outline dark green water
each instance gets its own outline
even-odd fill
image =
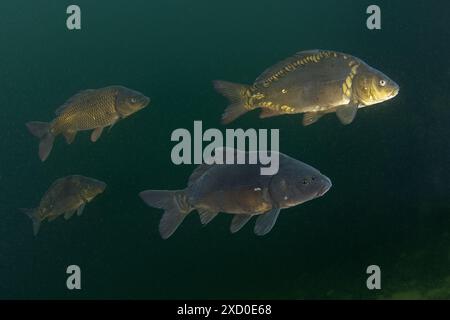
[[[193,1],[171,0],[96,1],[76,0],[82,11],[82,31],[68,31],[65,26],[67,6],[74,1],[20,1],[0,3],[0,107],[0,298],[403,298],[450,298],[450,214],[449,193],[450,167],[449,30],[447,17],[450,6],[445,2],[375,1],[382,9],[382,31],[368,31],[365,10],[372,1]],[[389,75],[402,87],[397,98],[359,112],[354,123],[343,127],[334,116],[327,116],[311,127],[302,127],[300,115],[259,120],[256,112],[231,123],[230,128],[280,128],[280,150],[318,168],[333,180],[333,188],[322,198],[291,209],[281,216],[273,231],[263,238],[255,236],[249,226],[233,236],[228,232],[231,216],[221,215],[203,229],[196,215],[190,215],[171,239],[163,241],[156,230],[162,211],[147,207],[136,194],[145,189],[182,189],[194,166],[174,166],[170,159],[170,133],[178,127],[192,129],[194,120],[203,120],[203,126],[225,129],[218,120],[227,102],[211,88],[213,78],[250,84],[267,67],[297,51],[316,48],[349,52]],[[85,132],[69,147],[59,138],[48,160],[42,164],[37,157],[37,140],[28,133],[24,124],[31,120],[49,121],[58,106],[80,89],[101,87],[117,83],[141,91],[152,98],[151,106],[117,125],[93,146]],[[77,173],[107,181],[108,190],[85,208],[83,216],[44,224],[37,238],[32,235],[31,221],[16,208],[36,206],[49,185],[58,177]],[[366,289],[366,268],[375,263],[382,269],[382,290],[373,292]],[[82,291],[66,290],[66,266],[78,264],[82,271]]]

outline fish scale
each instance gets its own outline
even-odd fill
[[[92,178],[79,175],[73,175],[61,178],[54,181],[42,198],[37,208],[22,210],[30,217],[33,222],[33,228],[35,236],[38,233],[40,225],[44,220],[52,221],[58,217],[64,215],[65,219],[69,219],[77,210],[79,216],[80,215],[86,203],[90,201],[98,195],[103,192],[106,187],[105,183]]]
[[[95,129],[93,128],[109,126],[114,123],[118,117],[115,107],[115,93],[110,90],[95,90],[95,91],[86,96],[82,97],[73,103],[68,105],[61,113],[55,121],[55,127],[59,129],[59,131],[74,130],[72,131]]]
[[[73,142],[78,132],[88,130],[94,129],[91,134],[91,141],[96,142],[101,135],[104,128],[113,125],[118,121],[131,115],[147,106],[150,101],[150,99],[139,92],[117,85],[96,89],[90,89],[82,91],[68,99],[66,102],[55,111],[56,118],[50,122],[30,121],[26,125],[30,132],[40,140],[39,145],[39,156],[41,161],[45,161],[52,150],[55,139],[58,135],[62,134],[69,145]]]
[[[309,125],[315,122],[325,114],[335,112],[341,123],[348,124],[352,122],[359,108],[380,103],[396,96],[399,90],[398,85],[384,74],[368,65],[360,59],[344,53],[322,50],[310,50],[297,53],[293,56],[279,62],[264,71],[255,81],[252,85],[245,85],[218,80],[214,82],[215,89],[229,99],[231,103],[222,115],[222,123],[227,124],[249,111],[259,108],[261,109],[260,119],[287,114],[304,113],[303,125]]]

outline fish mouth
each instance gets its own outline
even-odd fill
[[[147,106],[151,101],[151,99],[149,97],[145,96],[142,98],[142,106],[143,108]]]
[[[103,191],[104,193],[105,188],[106,190],[107,184],[103,182],[101,182],[99,186],[102,193]]]
[[[99,181],[97,179],[96,183],[96,187],[99,193],[103,193],[105,190],[107,186],[107,184],[105,182]]]
[[[399,87],[397,87],[393,89],[391,93],[390,93],[388,97],[391,99],[392,98],[393,98],[398,95],[399,91]]]
[[[318,191],[316,196],[319,197],[323,196],[323,195],[329,191],[332,186],[332,184],[331,180],[327,177],[323,177],[323,182],[321,187],[319,191]]]

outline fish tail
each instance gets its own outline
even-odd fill
[[[184,190],[166,191],[168,190],[146,190],[139,194],[142,199],[147,205],[158,208],[164,209],[165,211],[160,221],[159,227],[159,231],[162,238],[165,239],[169,238],[176,230],[183,221],[186,216],[194,209],[188,202]]]
[[[26,123],[26,125],[31,134],[40,139],[39,150],[39,156],[41,161],[45,161],[49,155],[52,149],[54,141],[54,135],[50,132],[51,125],[50,123],[34,121]]]
[[[36,236],[40,228],[41,221],[40,220],[37,214],[37,210],[35,209],[21,208],[20,210],[24,213],[32,220],[33,224],[33,232],[34,236]]]
[[[216,80],[213,83],[216,90],[224,96],[229,99],[231,103],[225,110],[222,116],[222,123],[227,124],[233,121],[242,115],[250,110],[252,106],[249,102],[249,95],[250,86],[241,84],[233,83],[225,81]]]

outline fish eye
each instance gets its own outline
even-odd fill
[[[383,87],[386,85],[386,81],[382,79],[379,81],[380,86],[384,86]]]
[[[309,183],[308,179],[304,178],[306,179],[303,179],[302,183],[303,185],[307,185]]]
[[[315,181],[315,177],[313,177],[312,176],[311,181]]]
[[[137,102],[137,98],[136,97],[132,97],[131,100],[132,103],[136,103]]]

